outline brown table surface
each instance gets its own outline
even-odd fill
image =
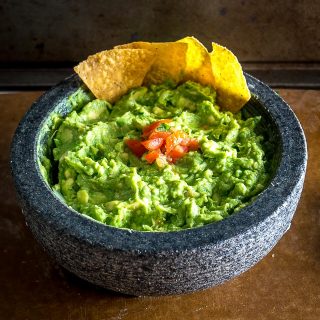
[[[0,94],[0,230],[0,319],[66,319],[70,320],[99,319],[247,319],[320,319],[320,143],[320,91],[308,90],[280,90],[280,94],[293,108],[301,122],[307,138],[309,154],[308,169],[302,196],[290,230],[284,236],[269,255],[248,271],[234,279],[220,286],[192,294],[164,297],[130,297],[94,287],[66,272],[47,256],[33,238],[26,226],[16,199],[9,168],[9,146],[14,131],[19,121],[32,102],[39,96],[41,92],[29,92]]]

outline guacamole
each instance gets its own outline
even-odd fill
[[[53,121],[54,133],[46,154],[41,160],[42,171],[56,194],[63,198],[66,204],[83,214],[111,226],[144,231],[171,231],[197,227],[224,219],[248,204],[259,193],[266,187],[270,177],[269,165],[265,153],[265,138],[256,132],[261,117],[244,118],[241,113],[221,112],[216,102],[216,92],[211,88],[189,81],[179,85],[169,82],[148,87],[140,87],[133,89],[113,105],[106,101],[97,99],[85,88],[81,88],[68,98],[73,110],[64,118],[56,116]],[[167,157],[160,165],[155,161],[147,161],[147,153],[137,156],[125,141],[131,140],[140,141],[146,128],[161,119],[171,119],[156,126],[159,132],[183,132],[198,144],[196,148],[191,148],[173,162]]]

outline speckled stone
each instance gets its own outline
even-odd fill
[[[225,220],[198,228],[174,232],[161,233],[129,231],[106,226],[76,212],[67,206],[54,195],[41,176],[38,165],[37,154],[38,144],[45,143],[45,127],[50,114],[54,112],[67,113],[69,109],[65,99],[79,87],[81,82],[77,76],[73,75],[47,92],[34,103],[18,126],[12,143],[11,158],[11,166],[16,188],[27,224],[36,238],[50,255],[65,268],[80,277],[94,284],[116,291],[133,295],[154,295],[177,294],[208,288],[222,283],[249,269],[267,254],[289,228],[302,190],[307,160],[306,141],[301,127],[296,117],[288,105],[269,87],[247,74],[248,87],[253,95],[246,109],[255,114],[262,114],[270,134],[276,143],[274,160],[278,165],[273,178],[267,189],[259,195],[253,203]]]

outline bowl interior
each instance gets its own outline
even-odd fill
[[[261,116],[261,120],[260,123],[256,129],[257,133],[264,136],[265,143],[264,144],[267,161],[267,168],[270,178],[268,182],[269,185],[276,173],[281,158],[282,148],[281,139],[278,126],[276,122],[265,105],[254,94],[242,110],[242,117],[245,118],[256,116]],[[53,159],[52,150],[53,138],[55,129],[52,129],[52,117],[57,114],[58,114],[64,117],[72,111],[72,107],[69,103],[67,94],[57,104],[52,106],[40,126],[37,141],[37,155],[39,162],[44,155],[54,164],[52,168],[52,174],[46,182],[50,185],[56,184],[57,182],[58,164]],[[59,194],[55,193],[60,201],[64,202],[64,199]],[[89,218],[85,215],[83,215],[84,218]],[[45,180],[43,175],[40,177]],[[251,199],[248,199],[250,204]],[[253,199],[257,197],[256,195]]]

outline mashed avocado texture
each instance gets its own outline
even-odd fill
[[[52,157],[43,157],[41,167],[51,184],[55,192],[62,196],[67,204],[79,212],[108,225],[144,231],[170,231],[196,227],[224,219],[246,205],[260,192],[265,188],[270,176],[266,158],[263,137],[255,132],[261,117],[254,117],[243,119],[241,113],[221,112],[216,102],[216,95],[213,89],[190,81],[178,86],[169,82],[159,85],[153,85],[149,88],[141,87],[132,90],[113,105],[103,100],[96,99],[82,87],[69,98],[73,111],[66,116],[55,121],[56,127],[50,150]],[[187,152],[183,157],[174,163],[165,163],[160,168],[155,162],[151,164],[143,157],[136,157],[124,142],[128,139],[140,139],[143,128],[160,119],[171,119],[171,123],[160,126],[158,130],[181,130],[199,143],[199,150]]]

